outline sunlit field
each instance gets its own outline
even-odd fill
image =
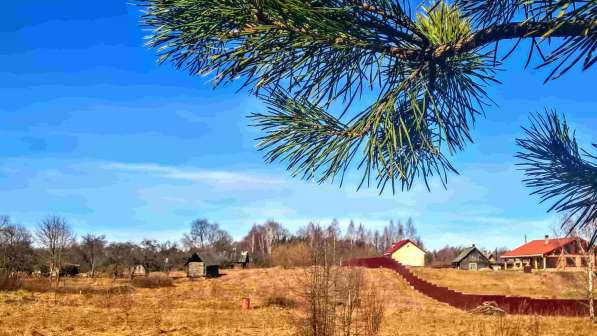
[[[192,280],[182,277],[174,279],[174,286],[162,288],[135,288],[128,280],[94,279],[65,279],[59,292],[43,292],[31,284],[28,291],[0,292],[0,335],[268,335],[295,335],[297,319],[301,316],[300,278],[305,274],[303,269],[286,270],[279,268],[265,269],[223,270],[221,278]],[[387,306],[380,335],[597,335],[595,328],[588,319],[521,316],[496,317],[473,315],[434,301],[414,291],[395,272],[381,270],[365,270],[368,281],[378,287]],[[533,280],[514,273],[502,273],[500,277],[511,277],[521,284],[518,295],[530,295],[534,294]],[[420,273],[429,273],[439,280],[444,273],[451,280],[464,273],[450,270],[434,270]],[[492,280],[493,272],[482,276],[478,273],[477,282],[494,283],[492,290],[497,290],[498,280]],[[564,277],[561,283],[563,290],[552,294],[572,292],[573,282]],[[242,300],[245,296],[251,299],[251,310],[242,310]],[[469,274],[464,274],[461,279],[470,283]],[[540,295],[546,295],[544,287]],[[529,280],[529,287],[523,284]]]

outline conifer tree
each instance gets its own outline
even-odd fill
[[[139,0],[144,7],[143,24],[151,30],[147,45],[157,50],[159,62],[169,61],[193,75],[212,77],[216,87],[236,81],[263,100],[268,111],[250,115],[254,126],[264,131],[258,145],[268,162],[284,161],[293,175],[322,182],[337,180],[341,184],[347,170],[358,170],[363,174],[359,186],[374,184],[377,189],[408,190],[419,179],[429,188],[429,178],[436,175],[445,187],[449,173],[457,172],[449,160],[452,154],[463,149],[471,140],[471,130],[476,120],[492,102],[486,91],[486,86],[498,83],[495,74],[502,60],[515,54],[528,58],[527,65],[546,69],[546,82],[557,79],[573,68],[588,69],[596,62],[597,34],[597,0],[442,0],[417,4],[413,1],[397,0]],[[578,209],[580,226],[595,220],[597,186],[595,180],[595,165],[577,160],[563,168],[566,173],[552,176],[553,186],[543,190],[532,178],[546,166],[528,167],[529,184],[548,199],[562,197],[553,209]],[[544,161],[553,161],[553,153],[543,151],[535,153]],[[587,178],[569,179],[588,170]]]

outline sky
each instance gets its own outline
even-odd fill
[[[321,185],[292,178],[282,164],[266,164],[255,144],[260,132],[248,126],[247,114],[264,110],[263,104],[234,85],[214,90],[207,77],[193,77],[168,65],[156,65],[155,52],[144,46],[146,32],[139,25],[140,9],[123,1],[106,1],[92,8],[81,0],[26,0],[4,4],[0,30],[0,212],[11,217],[13,221],[32,229],[47,215],[63,215],[79,235],[90,232],[107,235],[107,239],[139,241],[143,239],[178,240],[196,217],[217,222],[238,240],[253,224],[274,218],[293,231],[311,221],[327,224],[336,217],[343,226],[351,219],[373,229],[411,216],[427,249],[439,248],[447,244],[513,248],[528,239],[541,239],[558,221],[558,214],[547,214],[548,205],[540,203],[521,182],[523,175],[515,166],[515,138],[522,135],[521,125],[527,125],[530,113],[553,107],[565,113],[582,146],[595,141],[597,96],[594,69],[584,72],[576,70],[544,86],[545,70],[523,69],[527,50],[521,50],[504,64],[498,78],[504,84],[491,86],[488,92],[495,102],[477,122],[473,134],[475,142],[451,158],[460,175],[449,175],[447,190],[434,180],[431,192],[419,183],[409,192],[379,194],[374,188],[357,190],[357,183],[352,180],[341,188],[330,184]]]

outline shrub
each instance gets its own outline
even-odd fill
[[[22,283],[21,280],[16,277],[12,277],[5,275],[0,274],[0,291],[12,291],[21,288]]]
[[[272,251],[272,264],[275,266],[280,266],[284,268],[300,267],[307,266],[311,264],[311,252],[309,247],[306,243],[300,242],[301,243],[287,244],[279,245],[274,247]]]
[[[274,294],[266,298],[264,305],[268,307],[274,307],[291,309],[296,307],[298,303],[294,300],[288,297]]]
[[[48,279],[27,279],[22,281],[21,280],[20,288],[27,291],[39,293],[54,292],[64,294],[76,294],[99,295],[109,294],[116,295],[132,293],[135,289],[132,287],[127,285],[123,286],[114,286],[106,288],[87,286],[64,286],[56,287],[52,286]]]
[[[28,279],[22,282],[22,289],[32,292],[37,292],[42,293],[52,291],[53,289],[48,279],[43,279],[39,278],[41,279]]]
[[[377,290],[372,284],[368,284],[363,270],[359,268],[331,267],[325,264],[321,266],[314,266],[307,270],[300,290],[304,299],[302,307],[304,311],[304,318],[297,319],[297,326],[300,334],[307,336],[374,336],[379,334],[385,310],[385,303]]]
[[[145,277],[134,278],[132,281],[133,286],[141,288],[154,288],[171,287],[173,286],[173,282],[171,278],[164,274],[150,274],[149,276]]]

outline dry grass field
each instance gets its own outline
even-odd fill
[[[518,271],[495,272],[491,271],[483,271],[473,272],[464,270],[448,269],[416,268],[411,268],[414,274],[435,284],[444,286],[467,293],[499,294],[517,296],[526,296],[538,298],[563,298],[580,299],[586,297],[586,275],[582,272],[541,272],[525,273]]]
[[[201,279],[193,281],[184,278],[176,280],[173,287],[153,289],[139,288],[118,295],[108,289],[117,286],[129,286],[124,280],[114,283],[110,280],[68,279],[66,283],[70,293],[43,293],[20,290],[15,292],[0,292],[0,336],[35,335],[218,335],[294,335],[294,323],[301,310],[293,303],[300,304],[297,288],[297,280],[305,271],[274,269],[224,270],[224,275],[215,279]],[[393,271],[381,270],[366,270],[367,279],[377,284],[387,304],[381,335],[477,335],[481,336],[558,335],[597,336],[597,328],[586,319],[513,316],[501,318],[472,315],[436,302],[412,290]],[[252,301],[252,310],[241,310],[242,297],[250,297]],[[520,294],[532,294],[526,290],[520,289]],[[524,288],[531,288],[532,284],[525,284]],[[553,294],[561,293],[557,289]],[[500,287],[494,284],[493,289]]]

